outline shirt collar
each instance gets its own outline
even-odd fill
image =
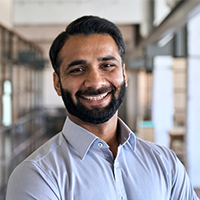
[[[130,144],[133,150],[134,151],[136,147],[136,137],[135,135],[127,125],[119,118],[118,117],[118,121],[120,129],[119,131],[120,137],[120,141],[121,145],[126,145],[128,143]]]
[[[98,139],[98,137],[93,134],[85,129],[78,125],[73,122],[67,117],[67,118],[63,127],[63,128],[62,132],[67,140],[73,147],[78,153],[80,155],[81,159],[85,159],[84,158],[94,141]],[[135,136],[127,125],[120,119],[118,119],[120,130],[120,141],[121,145],[125,145],[128,142],[132,147],[134,151],[135,148]]]
[[[78,153],[80,155],[81,159],[83,159],[89,149],[92,144],[98,137],[91,133],[85,129],[78,125],[73,122],[67,117],[67,118],[63,127],[63,129],[62,131],[64,135],[67,140],[73,147]]]

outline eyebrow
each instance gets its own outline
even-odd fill
[[[115,57],[111,56],[107,56],[105,57],[99,58],[98,61],[106,61],[113,60],[118,62],[118,61]]]
[[[78,65],[84,64],[88,63],[84,60],[75,60],[71,62],[67,67],[68,68]]]

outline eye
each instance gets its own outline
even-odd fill
[[[68,73],[76,75],[77,73],[77,75],[82,73],[84,71],[83,68],[75,68],[69,71],[71,72]]]
[[[116,66],[113,64],[103,64],[103,67],[107,68]]]
[[[104,63],[104,65],[103,63],[101,67],[102,69],[103,70],[108,71],[112,71],[114,69],[115,65],[110,63]]]

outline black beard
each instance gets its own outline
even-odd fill
[[[92,89],[94,88],[90,88],[86,91],[82,92],[83,91],[79,91],[75,94],[77,101],[77,106],[73,101],[71,95],[68,91],[63,89],[61,84],[61,92],[63,101],[67,110],[71,115],[75,116],[85,122],[91,123],[94,124],[100,124],[108,121],[116,112],[119,108],[122,103],[126,93],[126,85],[124,80],[121,86],[120,85],[120,90],[117,98],[115,97],[116,89],[113,85],[108,88],[104,88],[97,90]],[[97,106],[93,106],[92,109],[89,109],[82,104],[80,100],[80,95],[94,95],[101,94],[108,91],[112,91],[110,92],[112,96],[111,101],[106,107],[102,108]]]

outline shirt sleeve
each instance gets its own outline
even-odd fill
[[[172,175],[171,190],[171,196],[170,200],[199,200],[199,199],[194,191],[192,184],[185,169],[185,168],[178,158],[176,157],[174,153],[171,154],[174,154],[174,161],[175,159],[174,166]]]
[[[9,179],[7,189],[6,200],[14,200],[12,199],[19,200],[60,200],[59,195],[59,190],[55,183],[54,182],[45,172],[34,163],[32,162],[23,162],[14,170]]]

